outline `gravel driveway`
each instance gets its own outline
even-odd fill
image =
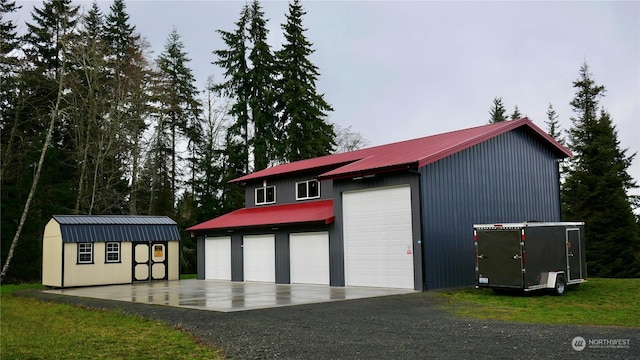
[[[434,292],[426,292],[384,297],[226,313],[85,298],[37,292],[27,293],[42,300],[53,301],[104,309],[115,309],[125,313],[159,320],[185,328],[207,343],[224,348],[228,357],[236,359],[479,359],[487,358],[522,359],[581,359],[590,358],[613,359],[640,359],[640,329],[618,327],[546,325],[526,324],[509,322],[476,320],[457,317],[444,309],[445,301]],[[584,338],[586,347],[581,351],[573,350],[572,339],[579,336]],[[622,348],[609,348],[620,338],[629,346]]]

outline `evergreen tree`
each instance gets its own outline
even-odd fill
[[[248,56],[251,66],[249,73],[249,79],[251,91],[249,100],[249,104],[254,131],[252,141],[253,149],[254,171],[262,170],[278,159],[277,145],[282,137],[278,128],[278,118],[276,112],[275,76],[276,66],[273,54],[267,42],[268,31],[266,27],[267,22],[258,0],[254,0],[250,7],[250,16],[248,26],[248,38],[251,48]]]
[[[295,0],[290,4],[286,23],[282,25],[286,42],[283,44],[283,48],[275,54],[280,67],[279,104],[278,110],[281,114],[281,123],[285,133],[283,153],[283,161],[294,161],[316,157],[332,153],[336,147],[335,139],[336,135],[332,124],[327,122],[327,112],[332,111],[332,107],[326,102],[323,95],[317,93],[316,84],[319,75],[318,68],[309,60],[309,56],[313,53],[312,44],[306,39],[302,21],[305,14],[299,0]]]
[[[216,85],[212,88],[222,96],[230,98],[233,102],[228,113],[232,118],[232,122],[227,129],[225,139],[223,167],[225,171],[221,199],[225,210],[234,210],[244,205],[244,191],[236,184],[229,184],[228,181],[250,173],[250,157],[251,151],[250,138],[251,124],[249,104],[251,95],[251,85],[249,65],[247,61],[247,35],[246,31],[250,16],[250,7],[246,4],[242,10],[234,32],[218,30],[227,49],[213,51],[218,59],[213,62],[224,70],[225,82]]]
[[[70,44],[74,36],[78,8],[71,5],[69,0],[50,0],[32,10],[32,22],[27,23],[27,32],[23,38],[24,44],[20,63],[13,73],[18,75],[15,96],[1,100],[13,102],[7,108],[13,113],[5,118],[3,113],[3,130],[9,131],[8,143],[2,142],[3,157],[2,192],[2,260],[9,255],[7,251],[12,251],[9,242],[17,244],[12,238],[20,240],[20,246],[15,247],[12,266],[6,276],[10,279],[37,281],[41,275],[41,263],[32,259],[41,257],[41,231],[52,214],[63,212],[73,206],[73,180],[74,166],[71,158],[67,130],[69,126],[68,119],[60,114],[69,108],[65,95],[69,92],[66,70],[63,64],[69,56]]]
[[[17,53],[21,45],[21,41],[16,32],[16,25],[9,19],[5,19],[6,16],[18,10],[21,6],[16,6],[15,1],[7,0],[0,0],[0,128],[3,132],[0,152],[2,157],[0,168],[0,180],[4,179],[5,165],[11,163],[12,156],[16,155],[11,150],[16,139],[17,131],[15,120],[17,104],[19,97],[19,75],[21,67],[20,59],[18,58]]]
[[[225,170],[223,165],[224,157],[224,136],[227,123],[228,101],[218,102],[213,89],[213,78],[209,77],[205,91],[203,119],[202,124],[202,138],[197,147],[197,157],[198,161],[196,185],[194,191],[199,211],[195,215],[192,223],[198,223],[223,214],[221,196],[221,191],[224,187],[223,179],[225,175]]]
[[[197,98],[199,92],[194,84],[195,78],[188,66],[189,59],[179,34],[174,27],[168,39],[164,50],[157,60],[161,84],[160,89],[162,93],[157,95],[160,101],[161,111],[165,120],[161,123],[166,125],[169,133],[170,144],[165,145],[169,152],[170,160],[171,194],[175,195],[178,189],[177,184],[180,174],[178,170],[178,164],[180,160],[178,154],[178,143],[181,137],[186,137],[188,150],[192,155],[201,134],[199,118],[201,111],[200,104]],[[191,156],[190,168],[195,167],[193,156]],[[174,198],[171,203],[176,203]],[[160,132],[166,129],[159,129]],[[173,213],[165,215],[173,215]]]
[[[489,111],[490,118],[489,120],[489,124],[494,123],[501,122],[507,120],[506,109],[503,104],[502,97],[494,97],[492,106]]]
[[[129,168],[127,172],[130,177],[130,189],[128,205],[130,214],[146,213],[137,206],[140,199],[138,178],[143,145],[142,141],[143,135],[148,126],[145,120],[149,115],[150,110],[149,105],[151,94],[151,89],[154,83],[151,78],[152,72],[144,51],[149,48],[148,43],[139,35],[135,33],[135,27],[131,24],[124,0],[114,0],[105,19],[103,38],[107,49],[107,68],[108,77],[106,86],[109,92],[110,106],[107,117],[110,127],[120,130],[114,144],[118,149],[119,156],[113,159],[113,167]]]
[[[637,186],[627,171],[635,154],[627,156],[626,151],[620,148],[616,130],[608,113],[599,107],[599,101],[605,91],[604,86],[596,85],[586,63],[580,69],[579,78],[572,84],[576,91],[574,99],[570,103],[575,114],[572,118],[572,126],[569,131],[569,147],[575,155],[566,170],[566,179],[562,189],[563,214],[567,220],[583,220],[586,224],[586,253],[590,275],[602,277],[640,277],[640,239],[632,210],[632,200],[628,195],[628,191]]]
[[[103,141],[109,138],[104,136],[108,131],[105,127],[104,119],[107,105],[107,97],[104,90],[105,69],[105,48],[101,38],[102,34],[103,18],[98,5],[94,2],[91,9],[81,20],[82,27],[77,38],[72,44],[70,60],[72,71],[70,75],[70,86],[71,90],[69,95],[70,107],[69,117],[73,126],[69,128],[69,136],[72,141],[74,161],[78,164],[76,186],[76,200],[73,213],[90,214],[101,211],[98,199],[103,197],[99,190],[106,175],[101,168],[104,160],[108,157],[114,157],[113,153],[103,152],[108,148]]]
[[[552,104],[550,102],[547,111],[547,121],[544,123],[547,125],[548,131],[547,131],[550,136],[560,143],[564,145],[565,143],[564,137],[562,135],[562,131],[558,120],[558,116]]]
[[[523,117],[523,116],[520,111],[517,104],[516,106],[515,104],[514,112],[510,115],[510,119],[513,120],[519,119]]]

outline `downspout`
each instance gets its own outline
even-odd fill
[[[558,221],[563,221],[562,206],[562,184],[561,177],[560,164],[564,162],[564,159],[560,158],[562,159],[557,159],[556,164],[556,172],[558,188],[558,209],[559,219],[556,220]]]

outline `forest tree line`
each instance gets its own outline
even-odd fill
[[[4,264],[16,233],[21,233],[8,278],[23,280],[39,280],[41,264],[41,237],[44,226],[53,214],[91,214],[167,215],[183,228],[244,206],[244,190],[228,180],[280,163],[304,159],[357,148],[367,143],[358,132],[332,125],[327,118],[332,108],[315,89],[320,70],[308,59],[314,51],[302,24],[305,13],[298,0],[292,2],[282,28],[286,41],[279,50],[272,50],[267,42],[267,21],[258,0],[245,4],[232,31],[217,31],[226,47],[212,50],[211,61],[224,71],[224,81],[215,84],[211,79],[204,90],[198,89],[180,35],[174,27],[162,52],[155,58],[151,57],[150,46],[130,21],[124,0],[114,0],[104,15],[95,1],[87,10],[67,0],[47,0],[34,8],[26,25],[26,34],[17,35],[16,26],[7,16],[19,9],[14,0],[0,0],[1,66],[0,125],[2,132],[1,194],[2,198],[2,258]],[[195,242],[186,236],[183,245],[182,270],[195,272]]]
[[[621,147],[618,137],[618,133],[611,115],[600,103],[606,92],[605,86],[596,83],[586,61],[581,67],[577,78],[573,83],[574,97],[569,103],[573,112],[570,129],[561,129],[557,114],[552,104],[547,107],[547,133],[557,141],[571,150],[575,157],[563,161],[560,166],[561,213],[564,221],[585,221],[588,276],[595,277],[640,277],[640,214],[633,212],[640,208],[640,198],[631,194],[631,190],[639,187],[628,171],[636,154],[627,154],[628,150]],[[502,97],[495,97],[489,111],[489,123],[513,120],[524,116],[516,104],[512,114],[508,115]]]
[[[227,181],[276,164],[361,148],[368,144],[359,133],[330,123],[327,118],[332,109],[315,85],[320,73],[309,57],[314,51],[303,26],[304,10],[298,0],[292,2],[282,27],[285,43],[276,51],[267,44],[267,20],[258,0],[251,1],[242,8],[234,29],[217,31],[226,47],[212,50],[211,62],[222,69],[225,77],[220,83],[209,80],[204,90],[198,89],[178,30],[171,31],[163,51],[156,57],[151,57],[150,46],[129,20],[124,0],[114,0],[104,15],[96,2],[85,10],[67,0],[47,0],[34,8],[23,35],[16,34],[17,25],[7,18],[19,8],[13,0],[0,0],[0,53],[1,205],[2,261],[4,266],[15,239],[20,239],[7,278],[16,281],[38,281],[41,275],[42,231],[53,214],[166,215],[176,220],[182,229],[244,206],[244,190]],[[585,63],[574,85],[572,128],[562,131],[552,105],[547,109],[549,134],[570,148],[576,156],[562,164],[562,211],[564,219],[587,221],[589,276],[640,276],[640,239],[638,222],[632,211],[638,200],[627,195],[636,185],[627,171],[634,157],[621,148],[611,116],[598,105],[605,88],[595,84]],[[501,98],[496,97],[489,112],[491,123],[524,117],[517,105],[509,116]],[[183,240],[182,272],[195,272],[195,241],[187,236]]]

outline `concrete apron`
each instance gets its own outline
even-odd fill
[[[45,290],[47,293],[121,301],[189,308],[212,311],[229,312],[316,303],[395,295],[411,293],[416,291],[408,289],[377,288],[367,287],[333,287],[322,285],[290,284],[280,284],[256,282],[236,282],[217,280],[179,280],[174,281],[166,281],[144,282],[122,285],[96,286],[80,288]]]

